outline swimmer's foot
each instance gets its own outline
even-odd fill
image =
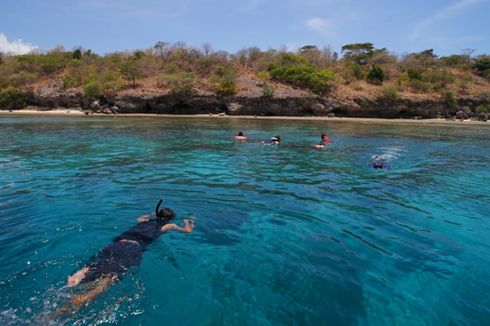
[[[68,277],[67,284],[68,287],[73,287],[79,284],[85,277],[90,268],[86,267],[85,267],[74,274]]]

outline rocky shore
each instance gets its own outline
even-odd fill
[[[292,116],[296,117],[305,116],[396,119],[432,119],[437,118],[487,121],[490,117],[490,113],[478,113],[475,108],[484,103],[481,99],[469,98],[459,98],[456,104],[449,107],[443,101],[438,99],[422,100],[401,98],[389,101],[380,99],[374,100],[359,98],[348,101],[343,101],[333,98],[317,96],[285,97],[260,97],[200,95],[185,98],[173,95],[159,95],[151,94],[106,96],[96,99],[87,98],[82,93],[50,93],[48,94],[33,94],[29,102],[29,108],[37,108],[42,111],[57,109],[73,109],[81,111],[87,114],[163,114],[185,115],[194,114],[221,114],[235,116]]]

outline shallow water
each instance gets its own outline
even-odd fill
[[[178,213],[177,222],[194,213],[198,224],[193,234],[168,233],[160,237],[144,255],[142,264],[78,314],[58,321],[80,325],[111,323],[130,325],[164,324],[169,325],[409,325],[488,324],[490,320],[490,219],[490,126],[397,126],[341,122],[269,121],[216,119],[0,117],[0,325],[42,323],[46,314],[61,306],[73,292],[65,287],[66,276],[75,271],[117,235],[135,224],[135,217],[152,211],[159,197]],[[391,168],[376,171],[367,165],[373,155],[385,155]],[[320,131],[327,131],[333,142],[326,150],[314,150],[310,145],[318,141]],[[280,146],[262,146],[259,142],[279,133],[284,141]],[[249,135],[247,143],[235,142],[232,135],[241,129]]]

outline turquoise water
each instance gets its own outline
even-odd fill
[[[490,324],[490,126],[397,126],[335,122],[275,121],[213,119],[4,117],[0,117],[0,325],[19,325],[43,321],[43,316],[60,306],[74,293],[65,287],[66,278],[121,232],[135,224],[135,217],[152,211],[159,197],[177,212],[177,222],[194,213],[197,226],[193,234],[169,233],[158,239],[144,255],[141,265],[76,315],[58,321],[81,325],[112,323],[127,325],[375,325],[387,324],[410,325]],[[387,170],[374,170],[367,165],[372,155],[385,155],[391,168]],[[326,150],[313,150],[310,145],[319,141],[319,133],[326,130],[333,142]],[[281,146],[266,146],[258,144],[276,133],[283,137]],[[232,135],[241,129],[250,136],[247,143],[234,142]]]

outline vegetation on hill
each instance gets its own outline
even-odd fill
[[[378,49],[371,43],[344,44],[341,54],[334,52],[328,47],[321,49],[314,45],[307,45],[294,52],[271,49],[264,51],[256,47],[247,48],[232,54],[222,51],[214,51],[207,43],[197,50],[182,43],[170,44],[159,41],[154,47],[144,50],[130,51],[99,55],[91,51],[78,48],[73,51],[66,51],[61,46],[44,53],[17,55],[0,54],[0,106],[8,108],[20,107],[28,102],[30,95],[43,88],[54,89],[58,91],[79,91],[90,97],[140,90],[186,97],[201,93],[225,96],[240,94],[253,86],[257,96],[272,97],[282,89],[299,89],[316,94],[334,96],[372,96],[391,101],[403,96],[436,97],[449,103],[461,96],[484,96],[490,88],[490,55],[471,57],[472,51],[467,50],[462,54],[439,57],[431,49],[401,56],[391,53],[385,48]]]

